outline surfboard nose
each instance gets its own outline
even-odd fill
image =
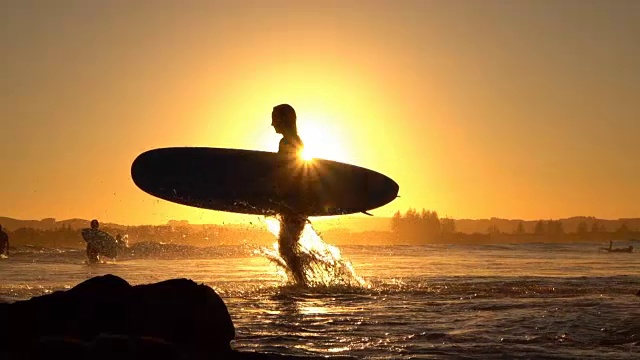
[[[154,152],[148,151],[137,156],[132,163],[130,171],[131,175],[131,178],[136,186],[145,191],[146,191],[147,187],[152,181],[153,177],[146,175],[155,170],[153,166],[160,163],[153,160]]]

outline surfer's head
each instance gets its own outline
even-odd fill
[[[90,224],[91,228],[94,229],[98,229],[99,225],[98,221],[95,219],[93,219]]]
[[[281,104],[273,107],[272,118],[272,125],[277,133],[285,135],[290,135],[297,134],[297,130],[296,121],[297,118],[296,113],[292,106],[288,104]]]

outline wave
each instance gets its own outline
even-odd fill
[[[229,245],[210,247],[201,247],[190,245],[166,243],[149,241],[145,241],[135,243],[125,248],[121,249],[116,260],[151,259],[199,259],[246,256],[255,248],[247,245]],[[39,246],[23,245],[24,246],[12,247],[10,255],[11,258],[23,258],[32,257],[42,260],[62,258],[82,258],[86,257],[86,250],[77,248],[55,248]]]

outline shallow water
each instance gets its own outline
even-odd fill
[[[255,248],[244,246],[230,246],[207,249],[196,258],[178,253],[147,258],[129,257],[116,262],[90,266],[84,265],[84,251],[22,248],[7,259],[0,260],[0,299],[12,301],[71,287],[90,277],[110,273],[120,276],[135,285],[183,276],[211,286],[224,298],[235,324],[237,335],[233,345],[235,349],[299,355],[344,355],[370,359],[456,358],[477,359],[497,358],[612,359],[636,359],[640,354],[640,298],[634,295],[640,288],[640,253],[611,254],[597,251],[600,244],[572,244],[381,246],[340,246],[343,257],[351,261],[356,271],[368,283],[362,287],[332,286],[313,289],[302,289],[286,285],[279,269]]]

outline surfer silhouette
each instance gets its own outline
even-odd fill
[[[3,230],[2,225],[0,225],[0,255],[3,255],[8,256],[9,254],[9,237],[7,233]]]
[[[298,242],[308,218],[303,214],[296,213],[286,206],[284,206],[280,214],[280,230],[278,238],[279,251],[281,257],[285,262],[296,283],[302,285],[306,284],[302,263],[298,247]],[[300,160],[304,146],[302,141],[298,134],[296,125],[297,119],[296,113],[292,106],[288,104],[281,104],[274,107],[272,113],[272,125],[277,133],[283,136],[279,144],[279,149],[278,153],[285,156],[287,161],[296,162]],[[292,186],[291,179],[296,175],[292,173],[289,179],[281,179],[280,184],[279,193],[284,199],[288,198],[288,190]],[[288,168],[295,169],[295,165]]]
[[[89,264],[90,263],[97,263],[99,260],[98,255],[99,257],[99,253],[98,250],[94,247],[92,242],[91,241],[87,241],[87,245],[86,252]],[[90,225],[92,235],[96,233],[99,227],[99,223],[96,219],[92,219]]]
[[[81,234],[83,238],[87,243],[86,253],[88,258],[87,262],[91,264],[100,262],[102,256],[115,260],[122,251],[128,247],[127,234],[124,237],[119,234],[114,237],[107,233],[99,229],[99,222],[95,219],[91,221],[91,227],[82,229]]]

